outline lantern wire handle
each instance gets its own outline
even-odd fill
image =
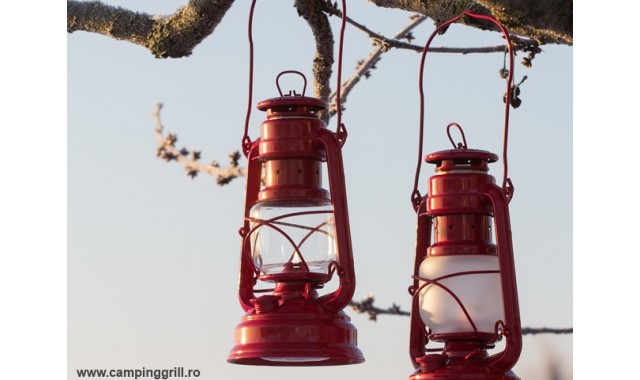
[[[252,107],[253,80],[254,62],[254,47],[252,33],[253,16],[257,0],[252,0],[249,14],[248,27],[249,55],[249,81],[248,102],[245,120],[244,135],[241,143],[244,155],[247,157],[251,148],[252,142],[249,136],[249,126]],[[341,86],[343,47],[344,36],[346,27],[346,0],[342,0],[342,12],[338,51],[337,86],[336,96],[337,114],[337,124],[336,133],[339,137],[339,139],[343,144],[347,137],[346,129],[342,122]],[[277,87],[282,97],[279,86]],[[306,87],[306,77],[305,79],[305,89]]]
[[[252,108],[253,78],[254,50],[252,32],[253,16],[256,4],[256,0],[252,0],[249,14],[248,27],[249,55],[249,80],[248,102],[245,121],[244,131],[244,135],[241,143],[244,155],[248,157],[252,144],[252,142],[248,134],[251,112]]]
[[[472,13],[467,10],[460,15],[449,20],[436,28],[429,38],[423,50],[421,58],[419,77],[420,113],[418,159],[413,190],[411,197],[411,201],[414,208],[417,212],[422,197],[419,192],[418,188],[420,171],[422,163],[424,131],[424,107],[425,99],[423,83],[425,60],[430,45],[435,36],[451,24],[456,22],[465,16],[489,21],[497,25],[502,32],[507,43],[507,52],[510,59],[508,73],[505,106],[504,137],[503,140],[503,179],[502,190],[508,202],[511,200],[513,192],[513,186],[511,181],[508,177],[507,150],[509,118],[509,110],[511,103],[511,99],[514,65],[514,57],[512,45],[510,37],[505,27],[500,24],[496,19],[490,16]]]
[[[341,93],[342,84],[341,83],[342,68],[343,50],[343,44],[346,25],[346,0],[342,0],[342,6],[341,25],[339,37],[338,54],[337,81],[336,97],[337,117],[337,125],[336,132],[340,137],[341,133],[341,130],[345,132],[345,139],[346,137],[346,130],[341,120],[342,116]]]

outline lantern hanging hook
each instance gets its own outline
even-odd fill
[[[285,74],[296,74],[300,75],[303,79],[303,88],[301,96],[305,95],[307,85],[307,81],[306,76],[302,73],[298,71],[294,70],[288,70],[281,72],[276,78],[276,85],[279,93],[281,97],[286,96],[291,96],[291,90],[288,95],[283,95],[279,82],[280,77]],[[300,96],[295,91],[294,89],[293,92],[293,96]]]
[[[464,132],[462,128],[458,123],[452,122],[447,127],[447,135],[455,150],[456,149],[467,149],[467,145],[466,138]],[[456,127],[460,133],[462,138],[462,143],[459,142],[456,144],[453,139],[451,135],[451,129],[452,125]]]

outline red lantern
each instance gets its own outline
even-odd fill
[[[410,354],[416,370],[409,380],[456,379],[495,380],[513,380],[519,378],[511,371],[521,353],[522,341],[508,204],[512,194],[511,183],[507,176],[506,155],[506,144],[513,66],[513,58],[509,37],[503,27],[492,18],[466,12],[436,29],[425,47],[423,58],[433,37],[443,28],[465,16],[479,18],[496,23],[503,31],[507,39],[511,61],[507,86],[505,125],[504,187],[497,186],[494,177],[488,174],[489,164],[498,160],[498,156],[487,151],[468,149],[462,129],[455,122],[448,125],[447,132],[454,148],[427,155],[426,162],[435,165],[435,174],[429,180],[427,196],[422,198],[414,187],[413,203],[418,215],[417,237],[413,285],[410,289],[413,299],[410,342]],[[464,143],[454,144],[449,131],[452,126],[458,127]],[[504,349],[497,354],[489,354],[499,340],[505,339]],[[430,341],[442,342],[444,347],[433,349],[427,348]],[[415,180],[418,185],[419,165]]]
[[[240,302],[246,313],[236,331],[236,344],[228,358],[229,362],[238,364],[284,366],[305,366],[338,365],[361,363],[365,360],[357,346],[357,333],[349,318],[342,310],[351,301],[355,288],[355,280],[341,149],[347,133],[341,128],[337,134],[329,130],[318,114],[329,106],[325,101],[296,94],[282,95],[278,81],[285,72],[299,74],[306,81],[304,75],[295,71],[285,71],[275,80],[281,96],[260,102],[257,108],[267,112],[267,120],[262,123],[259,139],[251,144],[249,149],[244,224],[240,231],[242,238],[239,295]],[[336,290],[323,295],[318,292],[335,274],[340,279]],[[327,165],[330,192],[322,187],[323,162]],[[258,284],[272,285],[271,289],[255,289]]]

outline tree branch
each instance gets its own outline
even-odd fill
[[[573,332],[573,328],[545,328],[547,327],[539,328],[534,328],[524,327],[526,328],[522,328],[522,334],[525,335],[533,335],[542,333],[563,334],[572,334]]]
[[[359,61],[355,73],[348,79],[342,83],[341,90],[341,102],[343,106],[347,96],[363,76],[369,78],[371,74],[371,70],[376,68],[376,64],[380,61],[382,54],[393,48],[404,49],[420,52],[424,51],[424,46],[407,43],[399,40],[404,39],[410,41],[414,38],[411,31],[426,19],[425,15],[413,14],[409,23],[391,39],[377,33],[347,16],[346,21],[369,36],[373,41],[376,47],[365,60]],[[514,51],[522,50],[529,53],[522,61],[523,65],[530,67],[533,59],[541,50],[537,41],[513,36],[512,43]],[[451,53],[464,54],[505,52],[507,45],[492,46],[471,48],[430,47],[429,52],[434,53]],[[324,11],[333,16],[342,17],[342,13],[337,7],[332,5],[330,0],[325,0],[326,4]],[[335,102],[336,92],[330,95],[330,113],[332,117],[338,111]]]
[[[383,309],[379,308],[373,305],[375,300],[372,294],[368,294],[359,302],[351,300],[350,305],[357,313],[368,314],[370,320],[377,321],[377,316],[383,314],[407,316],[411,316],[411,313],[400,309],[400,306],[393,304],[391,308]],[[526,327],[522,329],[522,335],[532,335],[544,333],[563,334],[573,334],[573,328],[532,328]]]
[[[350,305],[352,309],[359,313],[364,313],[368,314],[370,320],[377,321],[377,316],[381,314],[400,315],[406,316],[410,316],[412,314],[410,312],[402,311],[398,305],[394,304],[390,308],[384,309],[377,308],[373,305],[374,301],[373,295],[369,294],[359,302],[355,301],[350,301]]]
[[[364,76],[368,78],[370,74],[370,70],[375,69],[375,65],[381,58],[382,53],[388,51],[388,50],[384,44],[377,44],[377,46],[372,53],[370,53],[366,60],[360,61],[355,73],[341,85],[341,107],[346,103],[348,95],[355,86],[360,80]],[[410,23],[394,36],[395,40],[406,37],[410,31],[424,21],[427,18],[423,16],[412,17],[412,18]],[[330,98],[331,99],[330,112],[333,116],[337,111],[336,98],[336,93],[333,93]],[[348,22],[352,23],[348,17],[347,18]]]
[[[438,25],[460,14],[466,10],[476,13],[490,15],[494,17],[509,30],[510,34],[523,36],[536,40],[541,44],[556,44],[573,45],[573,0],[540,0],[536,1],[508,0],[435,0],[428,1],[420,0],[368,0],[375,5],[381,7],[401,9],[422,14],[432,19]],[[495,25],[479,20],[465,20],[466,25],[485,30],[497,30]]]
[[[190,151],[185,148],[178,150],[175,146],[177,139],[177,135],[169,133],[165,136],[163,133],[163,127],[160,118],[160,112],[162,107],[162,103],[157,103],[156,108],[153,114],[155,121],[155,125],[154,132],[157,138],[158,145],[156,153],[158,157],[168,162],[174,160],[180,162],[184,167],[188,176],[195,178],[199,172],[216,176],[218,185],[222,186],[227,184],[232,180],[238,177],[246,176],[246,168],[239,167],[239,160],[241,157],[240,151],[235,151],[229,154],[230,163],[229,167],[221,167],[216,160],[207,165],[198,162],[200,155],[200,151]]]
[[[405,37],[409,42],[414,38],[410,31],[427,18],[416,13],[411,18],[411,22],[391,39],[374,32],[365,26],[347,17],[347,22],[368,35],[373,40],[375,45],[382,47],[383,52],[386,52],[392,48],[411,50],[421,53],[424,49],[424,45],[417,45],[401,41]],[[464,48],[430,47],[429,53],[448,53],[465,54],[502,52],[506,50],[506,45],[497,45],[484,47]],[[511,36],[514,51],[523,50],[531,46],[539,47],[539,42],[535,40],[515,36]],[[330,15],[341,17],[341,12],[338,10],[333,10]]]
[[[98,1],[87,2],[67,0],[67,32],[84,31],[97,33],[134,43],[146,47],[158,58],[189,56],[197,45],[213,32],[233,3],[233,0],[192,0],[169,16],[154,16],[104,4]],[[532,3],[519,0],[409,0],[370,0],[374,5],[416,12],[432,19],[438,24],[458,15],[465,10],[494,16],[514,34],[526,36],[531,39],[522,39],[512,36],[515,48],[530,52],[523,60],[523,64],[530,66],[531,61],[540,50],[539,45],[547,43],[572,44],[572,0],[543,0]],[[315,97],[328,101],[331,97],[330,82],[334,60],[333,52],[334,41],[327,15],[341,15],[340,10],[328,0],[296,0],[295,5],[299,15],[307,21],[315,38],[316,50],[313,66]],[[423,47],[398,40],[404,36],[410,41],[410,35],[398,33],[396,38],[389,39],[368,29],[363,25],[347,17],[348,22],[368,34],[379,45],[347,83],[346,93],[358,82],[358,78],[369,73],[381,54],[391,48],[408,49],[421,52]],[[431,48],[432,52],[455,53],[469,53],[502,51],[502,46],[479,48]],[[495,24],[479,20],[462,20],[472,27],[495,30]],[[321,118],[327,122],[334,110],[322,113]]]
[[[234,1],[230,0],[191,0],[172,15],[165,17],[156,17],[104,4],[98,1],[83,1],[67,0],[67,32],[84,31],[97,33],[120,40],[125,40],[146,47],[158,58],[189,56],[197,45],[214,31]],[[431,18],[437,25],[467,10],[477,13],[492,15],[508,28],[511,34],[535,40],[540,44],[573,44],[573,0],[539,0],[534,2],[517,0],[369,0],[377,6],[404,10],[421,14]],[[333,58],[319,50],[331,50],[333,39],[326,40],[328,23],[317,11],[328,6],[321,0],[296,0],[295,4],[301,15],[312,25],[319,49],[316,65],[321,76],[316,80],[319,86],[317,96],[326,100],[328,84],[323,77],[333,62]],[[495,31],[495,25],[479,20],[465,20],[468,26]],[[319,44],[328,41],[330,45]]]
[[[510,0],[475,0],[485,8],[513,34],[524,36],[537,40],[542,44],[562,44],[573,45],[573,0],[542,0],[532,1]]]
[[[315,97],[328,101],[331,91],[330,82],[334,60],[334,42],[332,30],[327,15],[323,13],[324,5],[322,0],[296,0],[295,3],[299,15],[305,19],[311,28],[316,41],[316,52],[313,64],[313,71],[315,87]],[[327,123],[329,119],[329,115],[328,111],[324,111],[321,117]]]
[[[194,48],[205,38],[212,33],[233,3],[233,0],[190,0],[187,5],[178,9],[173,15],[166,17],[154,17],[144,13],[140,13],[104,4],[98,1],[86,2],[68,0],[67,5],[67,31],[71,33],[77,31],[84,31],[96,33],[112,37],[119,40],[125,40],[146,47],[158,58],[176,58],[189,56]]]

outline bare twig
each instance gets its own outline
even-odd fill
[[[525,335],[532,335],[544,333],[561,334],[572,334],[573,332],[573,328],[545,328],[547,327],[539,328],[532,328],[524,327],[526,328],[522,328],[522,334]]]
[[[375,300],[372,294],[368,294],[360,302],[351,300],[350,305],[357,313],[368,314],[369,320],[377,321],[378,315],[385,314],[407,316],[411,316],[411,313],[406,311],[401,310],[400,306],[394,304],[390,307],[385,309],[379,308],[373,305]],[[522,329],[522,335],[532,335],[544,333],[561,334],[573,334],[573,328],[532,328],[526,327]]]
[[[392,48],[410,50],[420,52],[424,51],[424,46],[409,43],[401,41],[403,39],[412,40],[415,38],[409,32],[428,17],[418,14],[412,15],[410,24],[405,27],[406,30],[398,33],[392,38],[388,38],[371,30],[364,25],[354,20],[347,16],[346,19],[348,23],[367,34],[369,38],[373,40],[375,45],[382,47],[384,53]],[[430,47],[429,53],[467,54],[505,52],[506,45],[494,45],[496,46],[451,48],[447,47]],[[513,45],[515,51],[521,50],[531,46],[539,46],[539,42],[535,40],[515,36],[511,36]],[[327,13],[333,16],[341,17],[341,11],[331,5],[329,0],[325,0],[329,3],[325,9]]]
[[[385,44],[378,44],[374,51],[370,53],[366,60],[360,61],[355,73],[342,84],[341,89],[341,102],[343,106],[346,103],[348,95],[354,87],[360,80],[364,76],[368,78],[370,74],[370,70],[374,69],[376,64],[380,59],[382,53],[388,51]],[[410,32],[414,28],[424,21],[427,18],[422,16],[411,17],[411,22],[395,35],[394,38],[398,39],[406,37]],[[337,111],[335,92],[330,96],[331,102],[330,111],[333,116]]]
[[[346,16],[347,22],[366,33],[376,46],[366,59],[359,61],[356,70],[352,76],[342,83],[341,92],[341,102],[343,106],[346,101],[347,96],[363,76],[369,78],[372,70],[381,59],[382,54],[393,48],[412,50],[421,53],[425,47],[400,41],[402,38],[410,41],[414,38],[411,31],[428,18],[415,13],[410,18],[410,22],[391,39],[372,31],[363,25]],[[507,45],[498,45],[494,46],[458,48],[444,47],[430,47],[429,52],[436,53],[463,54],[488,53],[505,52]],[[522,64],[531,68],[531,62],[537,53],[541,51],[537,41],[521,38],[513,36],[512,43],[514,51],[522,50],[530,54],[522,60]],[[335,16],[341,17],[341,12],[327,0],[326,12]],[[338,109],[335,103],[336,92],[330,95],[330,114],[334,116]]]
[[[163,127],[160,118],[160,112],[162,107],[162,103],[157,103],[154,113],[155,125],[154,131],[157,138],[158,143],[156,155],[167,162],[175,160],[183,165],[188,176],[192,178],[196,177],[198,173],[203,173],[216,176],[218,185],[222,186],[227,184],[232,180],[238,177],[246,176],[246,168],[240,167],[239,162],[241,155],[239,151],[235,151],[229,154],[229,167],[223,167],[215,160],[207,165],[203,164],[198,161],[201,155],[200,151],[190,151],[185,148],[179,150],[175,146],[177,139],[177,135],[169,133],[166,135],[163,134]]]
[[[509,31],[511,35],[526,36],[537,41],[541,44],[558,44],[573,45],[573,11],[572,0],[523,2],[519,1],[498,0],[429,1],[419,0],[369,0],[369,2],[379,7],[401,9],[414,13],[418,13],[428,17],[438,24],[458,15],[465,9],[475,13],[494,15]],[[495,30],[495,25],[477,20],[470,20],[465,24],[471,27],[488,30]]]
[[[393,303],[392,307],[385,309],[378,308],[373,305],[374,301],[373,295],[369,294],[359,302],[355,301],[350,301],[350,305],[353,309],[359,313],[364,313],[368,314],[370,320],[376,321],[378,315],[383,314],[410,316],[410,312],[404,311],[399,308],[401,307]]]

